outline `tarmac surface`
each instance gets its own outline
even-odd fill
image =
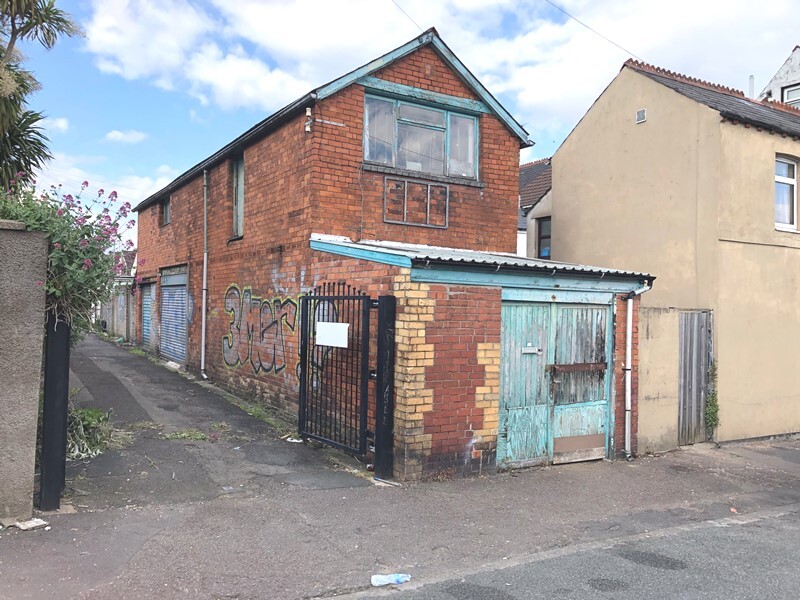
[[[752,442],[719,448],[706,444],[636,461],[604,461],[532,469],[478,478],[430,482],[395,487],[375,485],[360,464],[338,452],[280,439],[282,433],[228,401],[225,395],[114,344],[91,337],[73,351],[72,368],[77,404],[110,409],[117,428],[127,431],[132,443],[84,463],[68,463],[67,488],[60,513],[43,514],[51,528],[27,532],[0,530],[0,599],[76,599],[179,598],[278,599],[407,597],[439,599],[719,597],[720,584],[734,585],[730,598],[745,597],[757,589],[772,590],[761,597],[800,597],[800,582],[795,572],[800,501],[800,439]],[[397,588],[371,589],[370,576],[377,573],[410,573],[413,581]],[[207,439],[190,439],[193,429]]]

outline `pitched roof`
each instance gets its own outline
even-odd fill
[[[520,206],[526,213],[541,200],[552,187],[552,167],[550,158],[545,158],[533,162],[524,164],[520,166],[519,179],[519,184]]]
[[[630,59],[624,63],[623,68],[630,68],[692,100],[705,105],[719,112],[723,119],[744,123],[777,133],[800,138],[800,110],[780,102],[768,101],[758,101],[747,98],[742,91],[711,83]]]
[[[329,251],[337,250],[347,256],[355,256],[377,251],[394,258],[398,265],[411,266],[426,266],[430,264],[455,264],[517,269],[551,274],[562,273],[581,275],[593,275],[612,276],[629,279],[655,280],[654,276],[647,273],[560,262],[533,258],[522,257],[509,253],[481,251],[380,240],[364,240],[357,242],[345,237],[313,233],[310,239],[312,248]]]
[[[348,86],[425,46],[430,46],[444,62],[450,66],[464,83],[519,140],[521,148],[533,145],[524,128],[494,97],[469,70],[443,41],[434,27],[430,28],[419,36],[397,48],[328,83],[313,90],[269,116],[207,158],[180,175],[168,185],[139,203],[133,210],[138,212],[155,203],[199,175],[205,170],[239,152],[246,146],[263,137],[316,102],[334,94]]]
[[[523,231],[527,230],[527,225],[526,212],[522,207],[518,207],[518,231]]]

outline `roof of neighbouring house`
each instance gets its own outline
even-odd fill
[[[520,208],[522,208],[525,215],[532,208],[545,196],[552,186],[552,167],[550,158],[544,158],[539,160],[521,165],[519,175],[519,184]]]
[[[212,155],[180,175],[168,185],[139,203],[133,210],[138,212],[153,204],[196,177],[204,171],[232,155],[239,152],[245,147],[255,141],[262,138],[315,102],[330,96],[411,53],[424,46],[430,46],[444,62],[450,66],[462,81],[486,106],[520,141],[520,148],[534,145],[523,126],[510,114],[457,57],[441,38],[435,28],[431,28],[399,47],[332,81],[313,90],[274,113],[235,139]]]
[[[744,123],[776,133],[800,138],[800,110],[780,102],[764,100],[760,101],[747,98],[742,91],[715,84],[670,71],[631,59],[623,64],[623,69],[629,68],[663,85],[688,98],[718,111],[725,120]]]
[[[394,256],[407,262],[397,261],[399,266],[426,266],[432,263],[439,264],[467,265],[517,269],[551,274],[558,273],[577,275],[594,275],[641,279],[651,282],[656,278],[647,273],[559,262],[533,258],[527,258],[508,253],[481,251],[389,241],[365,240],[356,243],[345,237],[320,234],[311,234],[312,249],[317,243],[320,247],[316,249],[333,249],[338,247],[341,253],[348,256],[361,257],[377,252]]]

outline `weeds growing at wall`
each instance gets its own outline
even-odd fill
[[[67,460],[84,460],[93,458],[106,450],[112,442],[113,434],[113,427],[111,426],[109,413],[95,408],[70,408],[68,416],[67,447]]]
[[[716,361],[712,361],[709,373],[709,387],[706,400],[705,413],[705,424],[707,432],[709,438],[713,438],[715,432],[719,425],[719,410],[717,388],[717,368]]]

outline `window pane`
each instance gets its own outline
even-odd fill
[[[788,89],[784,91],[784,102],[795,102],[800,100],[800,87],[796,87],[794,88]]]
[[[410,120],[418,123],[441,127],[445,127],[445,114],[442,112],[417,106],[413,106],[405,104],[399,104],[399,118]]]
[[[475,120],[469,117],[450,115],[449,174],[454,176],[475,177]]]
[[[551,234],[551,218],[543,218],[539,220],[539,227],[540,227],[539,231],[541,236],[545,236],[549,237]]]
[[[795,166],[794,164],[782,161],[776,161],[775,168],[775,175],[777,176],[789,178],[793,179],[795,176]]]
[[[364,160],[392,165],[394,161],[394,119],[393,102],[367,97],[365,103],[365,110],[366,114],[364,132]]]
[[[795,225],[794,204],[794,186],[786,183],[776,182],[775,186],[775,223],[789,225]]]
[[[444,132],[416,126],[404,123],[398,123],[398,148],[397,167],[434,174],[444,174]]]
[[[245,180],[244,167],[244,161],[243,157],[238,157],[234,163],[234,192],[233,215],[233,235],[243,235],[244,208]]]

